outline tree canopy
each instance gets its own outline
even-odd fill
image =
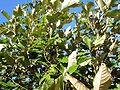
[[[120,9],[117,8],[119,1],[115,0],[98,0],[85,2],[81,0],[33,0],[33,2],[21,5],[17,5],[13,11],[12,17],[2,9],[1,13],[9,20],[1,24],[0,25],[0,89],[3,90],[9,90],[7,89],[14,90],[92,90],[90,89],[99,90],[106,90],[110,89],[119,90],[120,88],[120,36]],[[70,11],[74,8],[74,12]]]

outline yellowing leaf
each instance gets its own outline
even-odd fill
[[[70,75],[66,73],[65,79],[70,81],[76,89],[77,90],[89,90],[89,88],[88,88],[82,83],[78,80]]]
[[[94,90],[108,90],[108,88],[111,84],[111,81],[112,77],[105,64],[106,63],[102,63],[99,69],[99,70],[96,75],[94,79],[93,86],[94,84]]]

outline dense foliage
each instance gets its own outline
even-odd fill
[[[13,11],[12,17],[8,15],[4,10],[2,13],[9,21],[0,25],[0,85],[0,89],[3,90],[48,90],[76,90],[78,86],[82,88],[82,84],[86,88],[91,89],[95,88],[95,84],[93,84],[93,80],[97,85],[96,79],[97,75],[101,75],[102,79],[99,76],[98,82],[100,81],[101,84],[97,86],[103,89],[94,89],[97,90],[106,90],[104,86],[106,85],[106,88],[117,90],[120,89],[120,37],[119,39],[120,31],[120,10],[117,8],[118,2],[114,0],[104,0],[104,4],[99,2],[103,0],[96,0],[96,4],[93,2],[84,2],[77,0],[43,0],[39,1],[33,0],[33,2],[21,5],[16,6],[16,7]],[[74,80],[78,80],[80,83],[74,83]],[[108,82],[110,82],[110,85],[107,85]],[[112,78],[112,84],[111,80]]]

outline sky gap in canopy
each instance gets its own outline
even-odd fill
[[[11,17],[14,7],[15,9],[15,5],[16,7],[19,3],[21,5],[27,3],[28,2],[32,2],[32,0],[0,0],[0,10],[5,10]],[[0,12],[0,24],[7,21],[7,20]],[[80,8],[77,8],[69,10],[72,12],[76,12],[80,11]],[[92,0],[80,0],[86,3],[88,1],[94,1]]]
[[[0,0],[0,11],[3,10],[4,10],[11,16],[14,8],[19,4],[21,5],[27,3],[27,2],[31,2],[33,0]],[[0,12],[0,24],[7,21],[7,20]]]
[[[32,2],[34,0],[0,0],[0,10],[4,10],[11,16],[14,8],[19,4],[21,5],[29,2]],[[70,12],[76,12],[76,13],[80,12],[81,8],[82,7],[78,7],[76,8],[72,8],[71,7]],[[7,20],[0,12],[0,24],[7,21]],[[74,19],[71,23],[67,24],[63,27],[65,29],[71,25],[72,28],[75,24],[75,20]],[[90,1],[94,2],[94,0],[80,0],[83,1],[85,3],[89,2]],[[119,41],[120,39],[120,35],[119,34],[117,38],[118,38]],[[119,2],[120,4],[120,0],[116,0]],[[119,6],[120,8],[120,5]]]

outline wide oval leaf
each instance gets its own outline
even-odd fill
[[[72,76],[67,73],[66,74],[65,79],[70,81],[76,89],[77,90],[89,90],[89,88],[88,88],[81,82]]]
[[[96,75],[94,79],[93,86],[94,84],[94,90],[108,90],[108,88],[111,84],[111,81],[112,77],[105,64],[106,63],[102,63],[99,69],[99,70]]]

